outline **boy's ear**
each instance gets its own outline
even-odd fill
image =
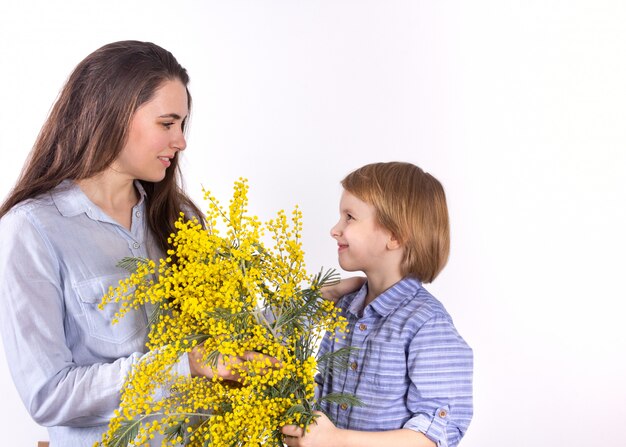
[[[389,239],[386,245],[387,249],[390,250],[394,250],[398,249],[402,247],[402,245],[400,241],[396,236],[392,234]]]

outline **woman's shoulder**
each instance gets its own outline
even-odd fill
[[[15,219],[21,219],[27,216],[40,214],[49,210],[47,209],[55,204],[49,192],[35,197],[27,199],[15,205],[3,216],[2,220],[8,217],[11,217]]]
[[[59,213],[57,202],[64,197],[70,194],[73,186],[71,181],[65,180],[51,190],[39,194],[34,197],[23,200],[12,207],[2,218],[9,217],[16,220],[49,216],[57,216]]]
[[[8,210],[6,214],[0,218],[0,227],[5,231],[12,227],[17,231],[27,226],[41,227],[47,222],[55,222],[59,215],[59,211],[55,205],[51,192],[46,192],[35,197],[24,200],[18,203]]]

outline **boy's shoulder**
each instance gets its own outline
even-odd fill
[[[405,296],[403,300],[398,302],[395,308],[384,320],[382,324],[394,328],[398,328],[405,335],[407,340],[411,339],[418,333],[429,333],[433,334],[433,330],[438,333],[437,338],[443,334],[439,331],[450,331],[457,332],[452,318],[442,303],[420,284],[412,293]],[[426,332],[422,332],[426,326],[429,328]]]
[[[422,286],[420,286],[414,295],[406,301],[406,306],[407,310],[416,316],[426,321],[434,317],[441,317],[451,321],[451,317],[441,302]]]

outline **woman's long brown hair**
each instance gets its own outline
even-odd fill
[[[106,45],[86,57],[73,71],[61,92],[40,132],[16,184],[0,208],[0,218],[16,204],[50,191],[66,179],[78,180],[90,178],[106,169],[117,157],[126,142],[131,120],[136,110],[143,104],[151,100],[156,90],[167,80],[179,80],[186,88],[190,80],[186,70],[181,66],[170,52],[152,43],[135,41],[121,41]],[[162,249],[167,250],[167,238],[174,230],[174,223],[182,210],[200,218],[201,213],[182,189],[178,157],[174,157],[163,181],[157,183],[141,181],[147,193],[147,218],[149,227]],[[191,97],[187,89],[188,105],[191,109]]]

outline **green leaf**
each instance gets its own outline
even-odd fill
[[[317,297],[311,297],[303,305],[286,309],[285,311],[276,318],[275,324],[275,328],[279,329],[289,324],[293,325],[292,328],[302,329],[302,323],[306,322],[309,310],[316,304]],[[299,317],[303,320],[298,321]]]
[[[349,367],[350,359],[353,352],[358,350],[358,347],[347,346],[333,352],[328,352],[317,359],[318,367],[322,373],[326,372],[330,372],[333,370],[344,370]]]
[[[197,345],[202,343],[209,338],[209,335],[205,334],[191,334],[184,338],[184,340],[188,340],[190,342],[195,341],[193,340],[197,341]]]
[[[293,416],[296,413],[302,414],[306,412],[306,410],[304,406],[300,404],[296,404],[289,408],[286,413],[286,416],[289,417]]]
[[[318,404],[322,402],[328,402],[340,405],[345,404],[352,406],[360,407],[364,406],[363,402],[355,396],[350,394],[340,393],[330,393],[319,400]]]
[[[183,438],[185,434],[184,419],[180,419],[175,422],[171,422],[172,425],[166,428],[164,432],[165,436],[170,441],[175,439],[179,436]]]
[[[183,344],[183,346],[187,346],[191,347],[193,345],[193,341],[196,341],[195,347],[201,344],[210,337],[206,334],[192,334],[187,336],[183,339],[183,343],[185,340],[189,343],[187,345]]]
[[[163,309],[161,305],[156,305],[152,311],[149,318],[148,323],[148,327],[153,327],[156,322],[157,324],[157,322],[163,313]]]
[[[216,350],[212,351],[206,355],[206,364],[216,368],[218,363],[220,352]]]
[[[109,447],[125,447],[129,445],[138,435],[142,420],[136,420],[125,420],[121,422],[120,426],[113,434],[111,440],[108,444]]]
[[[311,282],[313,286],[321,287],[326,286],[337,284],[340,280],[340,274],[336,270],[331,268],[324,272],[323,267],[313,278]]]
[[[140,265],[146,265],[149,261],[148,259],[140,257],[125,257],[118,262],[117,266],[123,268],[131,273],[135,273],[138,269]]]

